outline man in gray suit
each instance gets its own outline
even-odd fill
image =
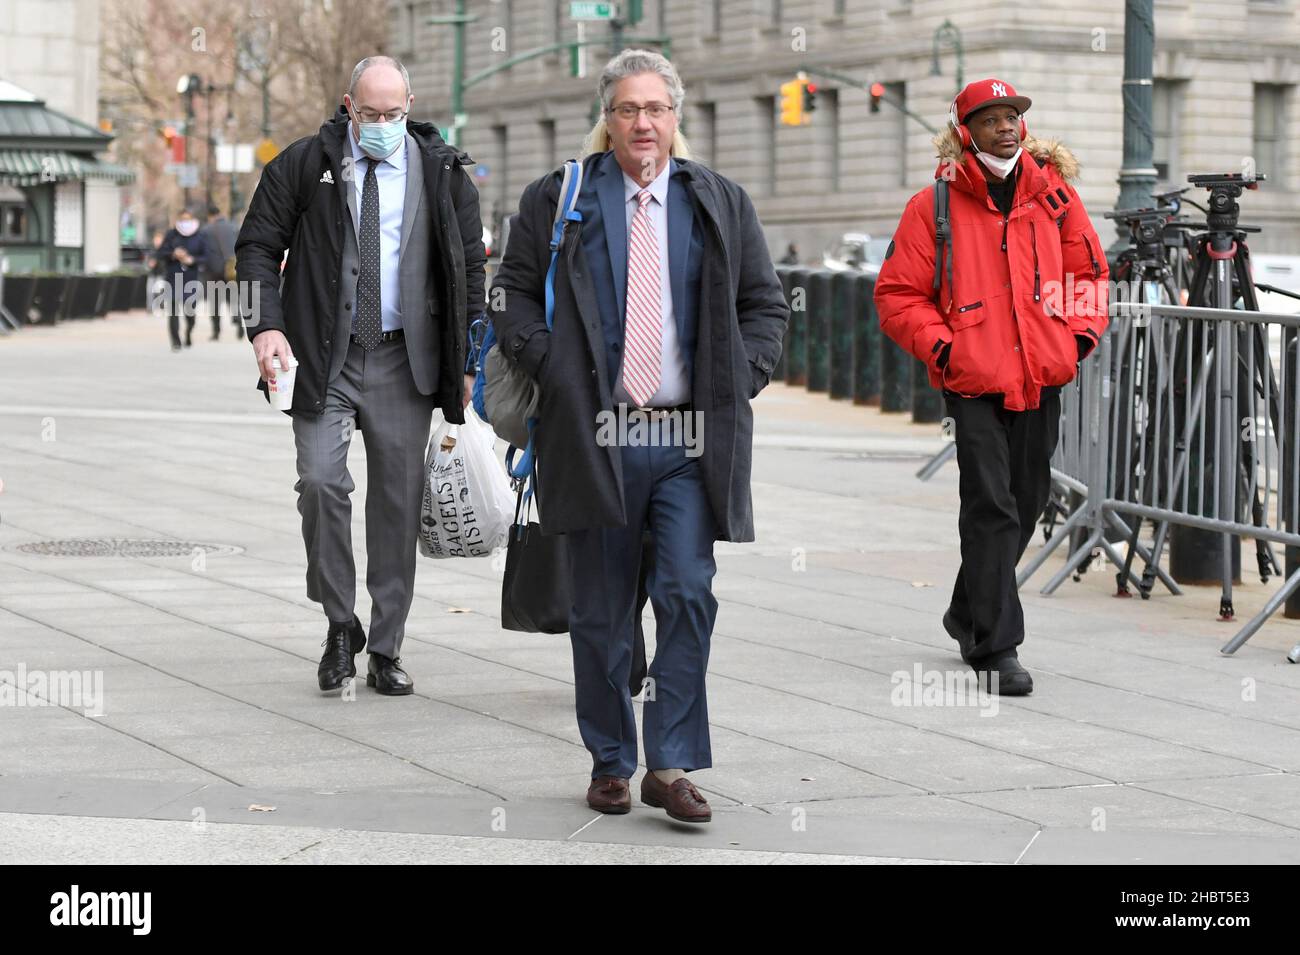
[[[338,690],[356,673],[354,657],[368,642],[355,610],[356,571],[351,546],[351,481],[346,456],[354,429],[365,439],[369,488],[366,496],[367,586],[372,602],[367,683],[383,695],[407,695],[414,688],[398,657],[413,594],[424,457],[434,406],[452,423],[461,423],[472,379],[465,377],[468,318],[484,311],[484,260],[477,192],[462,167],[472,160],[443,142],[429,123],[406,122],[413,99],[405,67],[390,57],[374,56],[357,63],[340,112],[315,135],[295,142],[266,166],[236,243],[238,280],[253,283],[246,320],[265,389],[276,359],[283,369],[293,357],[299,361],[291,409],[297,454],[298,503],[307,555],[307,593],[323,605],[329,623],[317,680],[322,691]],[[289,252],[281,284],[280,263]]]

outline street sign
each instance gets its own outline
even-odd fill
[[[279,152],[278,148],[273,141],[268,138],[260,141],[257,146],[255,151],[255,155],[258,161],[264,165],[270,162]]]
[[[190,188],[197,187],[199,183],[199,168],[197,164],[178,164],[177,171],[177,183],[182,188]]]
[[[570,19],[575,20],[613,20],[615,4],[607,2],[578,2],[570,2]]]
[[[489,167],[485,164],[479,164],[475,165],[473,175],[476,180],[481,182],[487,180],[489,176]]]
[[[229,144],[217,144],[215,152],[215,168],[217,173],[244,173],[252,171],[254,160],[254,148],[252,144]]]

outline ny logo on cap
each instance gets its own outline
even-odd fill
[[[1005,85],[1001,83],[995,82],[991,87],[993,95],[1001,97],[1006,95],[1007,91]]]

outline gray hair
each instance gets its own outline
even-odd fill
[[[645,73],[655,73],[665,81],[676,113],[680,117],[685,91],[679,75],[671,62],[659,53],[643,49],[625,49],[609,61],[603,69],[599,78],[598,95],[604,110],[608,111],[612,106],[615,86],[622,80],[630,76]]]
[[[349,96],[355,99],[355,91],[362,74],[371,67],[385,65],[395,68],[400,74],[404,82],[408,99],[411,94],[411,88],[408,72],[400,61],[392,57],[384,55],[377,55],[364,58],[357,63],[352,72],[347,92]]]

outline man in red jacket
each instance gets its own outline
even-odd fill
[[[986,79],[966,85],[953,103],[948,127],[935,141],[940,160],[935,186],[919,191],[907,204],[874,291],[882,331],[929,367],[931,385],[942,390],[954,430],[959,465],[961,565],[943,625],[960,647],[962,659],[979,671],[991,689],[1007,696],[1032,692],[1032,678],[1018,661],[1017,648],[1024,640],[1024,620],[1014,573],[1050,492],[1050,461],[1058,439],[1060,387],[1074,379],[1078,363],[1095,347],[1106,327],[1108,269],[1101,242],[1070,180],[1078,175],[1078,162],[1061,143],[1028,138],[1023,115],[1032,102],[1002,80]],[[936,243],[936,196],[941,211],[946,192],[950,238]]]

